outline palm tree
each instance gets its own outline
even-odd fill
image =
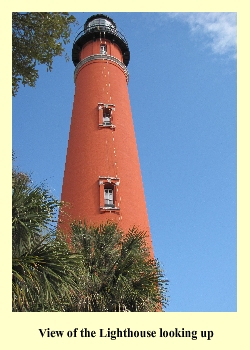
[[[145,243],[145,233],[133,228],[127,233],[122,232],[114,222],[98,226],[89,226],[79,223],[72,223],[71,228],[71,243],[67,244],[65,232],[56,232],[56,213],[61,203],[53,197],[43,185],[34,186],[26,174],[14,170],[12,176],[12,311],[38,311],[95,312],[99,311],[110,312],[121,312],[160,311],[167,303],[167,283],[157,260],[151,258]]]
[[[78,257],[70,252],[67,245],[63,241],[55,239],[55,213],[60,203],[50,195],[49,191],[43,186],[33,186],[30,179],[27,175],[14,170],[12,174],[12,311],[63,311],[66,305],[71,303],[72,298],[76,292],[76,285],[73,279],[75,268],[78,264]]]
[[[108,223],[104,225],[88,227],[86,224],[77,223],[73,223],[71,233],[71,243],[73,251],[81,255],[82,260],[78,267],[77,280],[79,292],[74,301],[74,307],[68,307],[67,311],[99,311],[111,312],[128,311],[132,312],[147,311],[159,311],[167,304],[166,289],[168,280],[164,280],[163,273],[156,259],[151,259],[145,243],[145,233],[133,228],[126,235],[113,223]]]

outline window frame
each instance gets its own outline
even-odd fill
[[[114,120],[115,105],[113,104],[98,103],[99,121],[99,128],[108,128],[115,129]],[[110,123],[109,123],[104,120],[105,116],[105,115],[109,115]]]
[[[100,210],[101,212],[110,211],[118,211],[120,210],[117,193],[118,191],[117,185],[118,187],[120,183],[120,179],[116,177],[111,177],[99,176],[100,199]],[[112,199],[112,204],[111,202],[109,206],[108,203],[105,203],[105,190],[112,190],[112,194],[113,198]]]

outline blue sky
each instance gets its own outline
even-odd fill
[[[155,255],[159,260],[169,281],[169,312],[190,311],[236,311],[236,131],[236,13],[113,13],[109,14],[128,41],[131,57],[128,67],[130,76],[129,91],[135,129]],[[21,87],[17,97],[13,98],[13,146],[17,159],[16,164],[22,170],[30,173],[35,184],[45,182],[55,196],[60,198],[74,92],[73,72],[74,68],[72,61],[66,62],[61,56],[54,60],[53,72],[49,73],[40,65],[36,88]],[[65,49],[71,57],[72,42],[78,29],[92,13],[76,13],[79,25],[73,29],[72,41]]]

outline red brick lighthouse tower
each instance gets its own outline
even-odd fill
[[[83,31],[78,34],[73,45],[72,58],[76,67],[74,75],[75,83],[75,93],[74,100],[61,199],[70,204],[66,209],[67,216],[60,214],[60,228],[66,230],[70,221],[77,220],[85,221],[89,224],[98,224],[110,221],[116,222],[125,232],[134,226],[149,233],[147,243],[153,255],[153,250],[149,230],[149,225],[134,129],[128,91],[128,73],[127,66],[131,57],[126,39],[117,29],[113,20],[105,15],[99,14],[91,17],[86,21]]]

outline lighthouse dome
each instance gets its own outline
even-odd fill
[[[85,31],[92,31],[97,29],[101,31],[115,31],[116,29],[116,25],[114,21],[109,17],[105,15],[101,14],[96,14],[98,15],[91,16],[86,22],[84,26]]]

